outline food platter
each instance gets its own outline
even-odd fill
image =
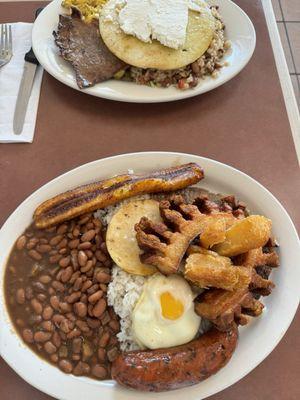
[[[271,276],[276,286],[273,296],[264,300],[266,312],[241,331],[238,347],[229,364],[218,373],[194,387],[182,389],[175,393],[193,399],[204,398],[226,388],[243,377],[259,364],[275,347],[287,329],[295,313],[299,300],[298,290],[299,272],[294,266],[294,260],[299,259],[299,240],[292,222],[281,204],[263,187],[256,181],[239,171],[215,161],[196,156],[177,153],[149,152],[122,155],[95,161],[72,170],[48,183],[34,193],[19,206],[6,222],[0,231],[1,255],[0,262],[3,267],[15,240],[24,230],[31,220],[34,209],[44,200],[73,187],[117,174],[123,173],[130,169],[140,173],[190,162],[196,162],[204,168],[206,176],[201,186],[212,191],[226,193],[233,193],[240,199],[246,202],[251,212],[265,215],[273,221],[273,231],[280,245],[280,255],[281,267]],[[141,398],[155,398],[168,399],[174,397],[174,392],[155,394],[144,394],[127,390],[109,381],[100,382],[86,378],[80,378],[70,375],[66,375],[39,358],[25,346],[16,334],[10,321],[4,301],[3,292],[1,292],[0,299],[1,354],[11,367],[28,382],[39,389],[57,398],[66,399],[79,399],[86,395],[93,400],[100,396],[110,399]],[[4,268],[2,268],[1,279],[1,289],[3,286],[3,278]],[[255,338],[255,352],[253,346],[253,338]]]
[[[118,101],[142,103],[167,102],[192,97],[214,89],[230,80],[242,70],[250,59],[255,49],[256,37],[254,28],[252,22],[248,17],[236,4],[229,0],[219,0],[217,4],[220,8],[226,27],[226,34],[227,38],[231,43],[231,49],[224,58],[224,61],[228,62],[228,66],[222,68],[218,76],[215,78],[208,77],[201,81],[195,88],[181,91],[174,87],[162,88],[156,88],[145,86],[135,84],[131,82],[112,80],[100,83],[93,87],[82,90],[86,94]],[[38,17],[34,25],[32,36],[33,48],[37,58],[45,70],[61,82],[75,89],[79,90],[77,86],[72,68],[60,57],[52,36],[52,32],[57,28],[58,15],[63,12],[60,5],[62,0],[54,0],[44,9]],[[216,4],[212,2],[210,0],[210,4]]]

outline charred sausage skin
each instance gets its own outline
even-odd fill
[[[193,385],[207,378],[221,369],[230,359],[235,349],[238,338],[238,328],[235,326],[227,332],[220,332],[214,328],[197,339],[187,344],[166,349],[139,351],[133,351],[120,354],[116,360],[112,363],[112,378],[122,385],[128,387],[144,391],[152,391],[157,392],[171,390]]]

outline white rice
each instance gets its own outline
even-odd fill
[[[136,303],[142,293],[143,286],[147,279],[147,277],[140,276],[129,274],[117,266],[115,265],[112,270],[112,280],[108,286],[108,290],[107,294],[108,304],[113,307],[116,313],[120,318],[121,331],[117,335],[120,345],[121,350],[126,351],[139,349],[141,348],[135,341],[132,333],[131,326],[132,325],[131,316]]]
[[[141,348],[134,338],[131,328],[132,323],[131,316],[134,308],[142,292],[144,283],[149,279],[146,277],[129,274],[116,265],[114,265],[112,269],[112,279],[108,286],[108,290],[107,295],[108,305],[112,306],[117,315],[120,317],[120,325],[121,329],[117,336],[120,343],[120,347],[122,351],[136,350]],[[108,225],[113,216],[121,206],[129,202],[146,199],[154,197],[148,194],[137,196],[122,201],[115,205],[109,206],[104,209],[97,210],[94,214],[95,217],[100,219],[105,226]],[[193,201],[193,190],[189,189],[181,191],[189,201]]]
[[[112,280],[108,286],[108,290],[107,295],[108,305],[112,306],[117,315],[120,317],[120,322],[121,330],[117,335],[120,345],[121,350],[126,351],[139,349],[141,348],[134,340],[131,329],[131,317],[134,307],[142,292],[143,285],[147,279],[146,277],[129,274],[116,265],[114,265],[112,269]],[[108,225],[112,218],[119,208],[125,204],[134,200],[141,200],[150,198],[150,195],[146,194],[144,195],[136,196],[122,201],[115,205],[109,206],[104,209],[97,210],[94,214],[95,217],[100,219],[104,226]],[[128,173],[133,173],[133,170],[128,170]]]

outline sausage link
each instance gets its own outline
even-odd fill
[[[112,364],[112,378],[116,380],[119,384],[139,390],[156,392],[176,389],[196,384],[220,370],[230,359],[236,347],[238,336],[238,331],[235,325],[231,330],[224,332],[218,331],[214,328],[197,339],[187,344],[167,349],[150,350],[142,351],[133,351],[120,354]]]

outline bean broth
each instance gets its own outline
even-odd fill
[[[81,376],[87,376],[98,379],[110,379],[110,364],[118,355],[118,342],[116,335],[119,330],[119,321],[112,308],[108,307],[106,298],[107,286],[110,280],[110,270],[112,263],[105,246],[105,230],[102,226],[101,221],[88,214],[52,228],[40,230],[31,225],[15,243],[8,260],[5,273],[4,289],[8,312],[16,330],[26,344],[39,356],[60,368],[63,372]]]

